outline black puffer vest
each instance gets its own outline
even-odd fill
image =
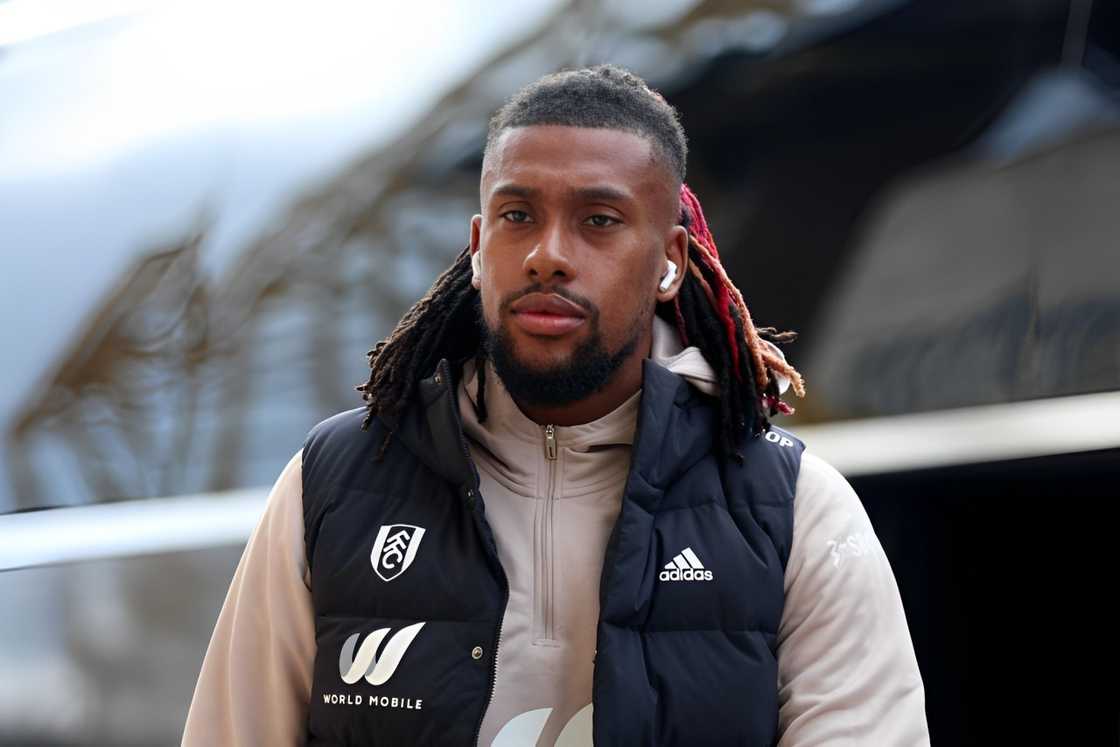
[[[496,653],[508,589],[461,426],[452,368],[443,360],[434,375],[419,384],[417,400],[403,411],[382,461],[373,458],[388,426],[377,420],[363,432],[364,408],[343,412],[313,427],[303,451],[304,515],[317,641],[308,729],[311,745],[474,745],[492,691]],[[601,581],[593,698],[594,740],[599,745],[770,745],[777,739],[776,635],[784,603],[783,578],[792,536],[792,504],[803,445],[779,428],[741,443],[744,465],[721,459],[714,443],[716,403],[655,362],[646,359],[636,436],[620,514],[606,550]]]

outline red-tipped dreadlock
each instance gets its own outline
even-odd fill
[[[716,245],[697,196],[686,184],[681,185],[681,206],[683,221],[689,232],[689,270],[703,289],[720,321],[727,339],[733,373],[738,381],[743,382],[743,365],[753,370],[755,386],[758,396],[772,415],[775,411],[792,412],[788,405],[780,402],[771,384],[771,373],[787,378],[796,395],[803,398],[805,392],[803,379],[799,373],[769,346],[763,342],[759,331],[754,325],[741,293],[731,281],[721,263]],[[674,302],[678,329],[684,344],[689,344],[678,295]],[[783,342],[790,340],[790,333],[779,334],[770,328],[764,328],[764,332],[776,341]],[[712,275],[717,280],[714,289],[704,276]],[[743,345],[738,344],[741,333]]]

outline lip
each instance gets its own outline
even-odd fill
[[[587,314],[580,306],[558,295],[550,293],[531,293],[519,299],[510,306],[515,324],[528,334],[546,336],[558,336],[566,334],[582,325],[586,320]]]

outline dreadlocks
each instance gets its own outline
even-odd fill
[[[672,305],[660,304],[657,312],[668,321],[675,322],[683,344],[698,347],[717,373],[720,391],[720,435],[724,453],[741,459],[734,446],[748,428],[752,434],[760,434],[769,427],[768,417],[781,412],[789,414],[794,410],[780,400],[779,376],[786,378],[797,396],[804,396],[804,384],[801,376],[770,343],[785,344],[797,338],[794,332],[778,332],[772,327],[756,328],[741,294],[724,270],[698,199],[687,185],[681,185],[682,223],[689,231],[688,266],[684,281]]]
[[[786,379],[797,396],[805,396],[802,377],[770,343],[784,344],[796,338],[795,333],[755,327],[742,295],[725,272],[697,196],[682,182],[680,190],[680,222],[689,233],[687,264],[678,294],[672,303],[658,304],[657,313],[676,327],[683,344],[697,346],[717,374],[719,389],[719,436],[723,453],[741,461],[736,445],[747,432],[757,436],[769,427],[769,416],[793,411],[780,398],[779,378]],[[374,415],[392,420],[411,399],[418,381],[431,374],[441,359],[458,360],[473,357],[479,362],[478,418],[486,418],[483,332],[478,292],[471,284],[472,271],[468,247],[404,316],[387,339],[380,342],[367,354],[371,371],[368,381],[358,386],[368,411],[362,427],[367,429]],[[537,125],[559,125],[621,129],[646,137],[671,176],[683,181],[687,146],[675,109],[637,77],[611,65],[549,75],[516,94],[491,120],[487,151],[504,129]],[[378,457],[389,444],[387,435]]]

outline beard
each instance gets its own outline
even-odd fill
[[[589,338],[577,345],[568,361],[542,368],[530,365],[518,358],[513,340],[504,327],[490,328],[479,308],[480,328],[483,333],[483,348],[510,395],[518,402],[538,406],[558,406],[580,401],[603,388],[622,364],[636,349],[640,336],[641,322],[634,325],[627,341],[613,354],[605,346],[599,325],[599,311],[593,305],[565,294],[561,294],[589,310],[589,324],[591,331]]]

